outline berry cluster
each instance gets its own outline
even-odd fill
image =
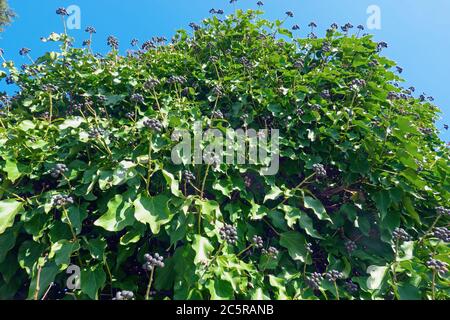
[[[125,291],[120,291],[116,293],[116,296],[112,299],[115,300],[133,300],[134,296],[134,293],[130,291],[127,291],[123,290]]]
[[[50,171],[52,172],[50,173],[53,178],[57,178],[67,172],[68,170],[67,166],[64,164],[56,164],[54,168]]]
[[[20,55],[23,56],[24,56],[30,53],[31,51],[31,49],[27,48],[23,47],[25,48],[21,48],[19,52]]]
[[[353,79],[350,85],[350,89],[358,90],[366,86],[366,81],[362,79]]]
[[[52,202],[54,206],[59,207],[65,207],[69,205],[74,203],[74,201],[72,197],[71,196],[63,195],[56,195],[52,198]]]
[[[227,243],[231,245],[235,245],[238,239],[237,230],[234,226],[226,224],[225,226],[221,228],[219,232],[221,239],[226,241]]]
[[[163,268],[165,265],[163,261],[165,259],[157,253],[154,253],[153,257],[152,255],[148,253],[144,255],[144,259],[147,261],[142,266],[144,270],[148,271],[152,271],[154,267],[158,267]]]
[[[448,271],[448,264],[439,260],[432,258],[430,258],[426,263],[427,266],[431,269],[435,270],[438,274],[442,276],[445,275]]]
[[[152,78],[148,79],[144,84],[144,87],[147,89],[151,90],[155,88],[156,86],[160,84],[160,82],[159,80],[154,78]]]
[[[223,119],[224,118],[223,113],[219,110],[215,110],[217,111],[212,112],[212,118],[221,119]]]
[[[336,270],[332,270],[325,273],[325,277],[328,281],[333,282],[335,282],[340,279],[344,279],[345,277],[343,273]]]
[[[267,255],[273,258],[275,258],[278,254],[279,252],[275,247],[271,246],[266,250],[267,249],[263,249],[261,250],[262,254]]]
[[[392,236],[393,240],[396,241],[408,241],[410,240],[410,236],[409,235],[403,228],[397,228],[393,231]]]
[[[262,248],[264,243],[262,237],[260,236],[255,235],[254,237],[253,235],[252,241],[255,247],[258,248]]]
[[[208,12],[212,14],[216,14],[220,15],[224,14],[224,11],[221,9],[215,10],[217,9],[212,9]]]
[[[159,120],[155,119],[148,119],[143,122],[144,126],[148,128],[157,132],[161,132],[163,128],[163,126],[161,122]]]
[[[186,170],[183,173],[183,178],[185,182],[189,184],[190,183],[194,182],[196,179],[195,175],[190,171]]]
[[[130,119],[134,119],[135,117],[135,113],[133,112],[127,112],[125,115],[126,117]]]
[[[119,46],[119,40],[115,37],[111,35],[107,38],[107,45],[113,49],[118,50]]]
[[[313,272],[310,276],[306,278],[306,284],[310,287],[315,290],[318,290],[323,279],[323,275],[317,272]]]
[[[351,240],[347,240],[345,243],[345,247],[348,252],[351,253],[357,249],[357,246],[355,242]]]
[[[89,26],[85,29],[85,33],[86,32],[90,34],[94,34],[96,33],[96,29],[94,27],[90,26]]]
[[[445,208],[441,206],[436,208],[436,212],[440,215],[450,215],[450,209]]]
[[[102,136],[104,135],[105,131],[103,129],[99,128],[92,128],[88,133],[88,137],[91,139],[97,139]]]
[[[445,242],[450,242],[450,231],[448,228],[444,227],[436,227],[433,232],[433,236]]]
[[[307,243],[306,246],[306,250],[311,256],[314,252],[312,248],[312,244],[311,243]]]
[[[248,175],[245,175],[243,179],[244,179],[244,183],[247,188],[250,188],[252,186],[253,182],[252,178]]]
[[[172,76],[166,81],[170,84],[178,84],[182,85],[186,83],[187,81],[187,79],[183,76]]]
[[[358,285],[353,282],[353,281],[349,279],[350,280],[345,281],[344,286],[347,291],[352,294],[355,294],[359,289]]]
[[[327,173],[323,165],[321,164],[314,164],[312,167],[318,178],[323,178],[327,177]]]
[[[322,98],[327,100],[331,98],[331,94],[329,90],[323,90],[320,95]]]
[[[143,104],[144,102],[144,98],[141,94],[137,93],[136,93],[131,96],[131,101],[135,103],[140,104],[138,103]]]
[[[287,11],[286,14],[288,17],[293,18],[294,16],[293,12],[291,11]]]
[[[66,9],[66,8],[61,7],[56,10],[56,14],[62,16],[67,16],[69,15]]]

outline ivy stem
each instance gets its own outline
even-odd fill
[[[151,169],[151,159],[152,141],[152,136],[153,135],[149,134],[149,141],[148,154],[147,173],[146,188],[148,196],[150,196],[150,187]]]
[[[435,296],[436,282],[436,271],[437,270],[433,269],[432,274],[432,300],[435,300]]]
[[[393,276],[392,281],[393,279],[394,291],[395,295],[398,299],[398,291],[397,278],[396,269],[398,260],[398,256],[399,240],[396,240],[395,249],[395,260],[393,264],[391,266],[391,271]]]
[[[280,236],[280,233],[267,221],[263,218],[262,221],[266,223],[275,233],[276,234],[279,236]]]
[[[72,234],[74,242],[75,241],[79,240],[78,239],[75,232],[72,224],[67,211],[65,207],[63,207],[64,218],[65,217],[67,219],[69,227],[70,227],[70,230]]]
[[[145,299],[145,300],[149,300],[149,298],[151,287],[152,286],[154,271],[155,267],[156,266],[152,267],[150,274],[149,281],[146,292]]]
[[[254,244],[251,244],[248,246],[240,252],[237,254],[237,257],[241,256],[241,255],[253,247],[254,247]]]
[[[209,171],[211,165],[209,164],[208,164],[206,169],[202,184],[200,192],[200,197],[203,199],[204,192],[206,181]]]
[[[61,18],[63,23],[64,29],[64,34],[67,35],[67,28],[65,18],[62,14]]]
[[[76,242],[78,241],[78,239],[74,229],[72,223],[70,219],[67,211],[65,207],[63,207],[63,213],[68,222],[69,227],[73,237],[73,241]],[[81,260],[79,250],[77,257],[80,268],[82,266],[82,262]]]
[[[215,261],[217,258],[219,254],[222,250],[225,242],[222,242],[219,247],[217,251],[211,260],[207,265],[203,273],[200,277],[199,280],[201,280],[209,268]]]
[[[40,277],[42,269],[42,268],[39,264],[38,266],[37,277],[36,282],[36,286],[34,294],[34,300],[38,300],[40,288]]]
[[[336,281],[334,281],[334,285],[336,292],[336,299],[339,300],[340,300],[339,292],[338,287]]]
[[[50,125],[52,121],[53,111],[53,98],[51,93],[49,93],[49,111],[48,126],[46,130],[44,138],[46,138],[50,127]]]
[[[317,174],[315,173],[314,173],[307,177],[295,187],[292,191],[294,194],[297,191],[306,183]],[[283,205],[285,202],[289,200],[289,198],[285,198],[279,205]]]
[[[426,237],[428,237],[428,236],[432,231],[439,221],[442,216],[442,214],[439,214],[431,226],[426,232],[422,238],[420,239],[419,244],[422,244]]]

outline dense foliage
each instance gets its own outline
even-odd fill
[[[88,38],[83,49],[71,47],[72,39],[66,34],[53,34],[43,41],[61,42],[61,51],[49,53],[20,68],[5,60],[0,76],[21,89],[13,98],[3,96],[0,123],[0,298],[61,299],[328,299],[444,299],[450,297],[447,267],[449,260],[449,150],[439,138],[434,124],[439,112],[429,96],[414,97],[414,88],[404,89],[395,63],[380,54],[386,43],[377,43],[349,24],[339,28],[334,24],[321,39],[314,34],[316,24],[312,23],[308,38],[294,37],[298,26],[286,27],[294,14],[288,11],[285,20],[272,22],[260,18],[261,11],[239,11],[225,18],[216,9],[213,16],[199,25],[191,23],[192,32],[180,30],[170,42],[159,36],[121,57],[116,37],[107,38],[112,50],[105,57],[91,51],[95,28],[87,28]],[[191,129],[194,121],[201,120],[206,128],[280,128],[280,170],[276,176],[261,176],[257,165],[176,165],[171,161],[172,132],[178,128]],[[65,291],[68,265],[81,267],[80,290]],[[31,52],[24,47],[20,54],[31,59]]]

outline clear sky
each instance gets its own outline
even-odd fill
[[[404,68],[403,76],[407,81],[407,85],[414,85],[420,93],[425,92],[435,98],[435,102],[443,111],[442,120],[437,123],[443,140],[450,141],[450,132],[443,129],[443,124],[450,122],[450,0],[269,0],[262,0],[265,4],[263,8],[268,19],[284,18],[285,10],[294,11],[295,17],[288,23],[299,24],[302,28],[298,35],[305,35],[308,31],[307,24],[313,20],[317,23],[322,33],[332,23],[344,24],[350,22],[355,25],[361,24],[366,25],[369,17],[367,10],[369,6],[376,5],[380,10],[381,29],[368,30],[379,41],[386,41],[390,47],[383,53]],[[19,64],[26,63],[25,58],[19,56],[18,52],[23,46],[32,49],[31,56],[37,57],[51,48],[48,44],[43,44],[39,39],[43,36],[47,36],[53,31],[62,32],[62,21],[54,14],[57,7],[75,5],[81,9],[81,29],[68,30],[78,41],[77,46],[86,38],[85,27],[92,25],[97,29],[93,45],[95,51],[106,52],[106,37],[111,34],[119,38],[122,48],[126,48],[133,37],[146,41],[153,36],[165,36],[169,39],[176,30],[187,27],[190,22],[199,22],[209,15],[210,8],[223,9],[228,14],[236,8],[257,8],[256,4],[257,0],[239,0],[234,4],[229,4],[229,0],[66,0],[9,0],[10,5],[18,15],[16,20],[0,37],[0,47],[5,50],[7,59],[13,59]],[[0,91],[6,90],[4,80],[0,85]]]

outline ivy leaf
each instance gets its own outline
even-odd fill
[[[81,291],[88,295],[91,299],[98,300],[98,291],[104,286],[106,279],[106,275],[103,269],[101,264],[85,268],[81,270],[80,281],[80,287]]]
[[[196,254],[194,259],[194,263],[206,263],[208,262],[210,253],[214,250],[214,248],[211,244],[208,239],[203,237],[199,235],[195,235],[192,247]]]
[[[283,192],[282,191],[278,186],[274,185],[266,196],[265,195],[264,202],[266,202],[268,200],[274,200],[278,198]]]
[[[133,208],[131,203],[124,201],[123,196],[118,194],[108,202],[108,208],[107,212],[94,222],[95,225],[103,228],[108,231],[115,232],[123,230],[124,228],[133,224],[135,220],[133,213]]]
[[[400,298],[400,300],[421,300],[422,296],[419,288],[409,283],[400,283],[398,287],[398,291]]]
[[[0,254],[0,262],[1,264],[4,260],[8,252],[14,247],[18,233],[18,226],[21,226],[19,225],[9,228],[2,234],[0,234],[0,249],[1,247]]]
[[[296,208],[289,206],[285,205],[282,207],[285,214],[285,218],[287,222],[288,226],[292,228],[298,220],[300,227],[304,229],[308,235],[319,239],[323,239],[314,228],[312,219],[304,212]]]
[[[367,268],[367,273],[371,275],[370,276],[367,280],[366,286],[371,290],[374,290],[379,289],[385,277],[388,267],[384,266],[378,266],[372,265]]]
[[[181,191],[179,189],[179,182],[175,179],[174,175],[167,171],[166,170],[162,170],[162,173],[166,181],[170,187],[172,194],[178,197],[181,197],[182,195]]]
[[[55,279],[57,274],[59,273],[59,269],[57,265],[53,262],[49,262],[42,267],[41,271],[38,278],[38,273],[39,272],[35,271],[31,280],[28,295],[28,299],[34,299],[37,292],[37,299],[41,299],[50,285]],[[39,287],[36,285],[39,278]]]
[[[66,240],[60,240],[52,245],[48,258],[53,259],[54,257],[54,262],[59,266],[63,268],[67,267],[70,263],[70,259],[73,252],[77,251],[80,247],[79,243]]]
[[[305,237],[298,232],[292,231],[281,233],[280,238],[280,245],[288,249],[289,254],[293,260],[305,262],[307,253],[305,245]]]
[[[333,222],[332,221],[328,215],[324,207],[320,201],[308,196],[304,196],[304,207],[310,209],[314,210],[313,211],[320,220],[325,220],[331,222]]]
[[[142,193],[134,202],[135,210],[134,214],[136,219],[142,223],[150,225],[151,230],[153,234],[159,234],[161,226],[167,224],[172,219],[173,215],[169,210],[168,205],[169,198],[164,195],[159,195],[154,197],[150,197]]]
[[[72,118],[66,119],[64,122],[59,125],[59,129],[62,130],[64,130],[68,128],[77,128],[84,122],[85,122],[83,118],[81,117],[74,117]]]
[[[22,209],[23,208],[23,204],[22,203],[12,199],[8,199],[6,200],[0,201],[0,234],[1,234],[8,228],[13,225],[15,217]]]
[[[391,201],[390,198],[389,192],[385,191],[381,191],[376,193],[374,193],[372,198],[374,201],[377,207],[380,212],[380,216],[383,220],[387,214],[387,211]]]
[[[22,172],[20,171],[19,166],[16,161],[15,161],[8,159],[7,159],[3,170],[7,173],[8,179],[13,183],[15,183],[17,179],[21,177],[22,176]]]
[[[215,279],[213,280],[209,280],[206,286],[208,289],[211,295],[211,300],[229,300],[234,298],[233,289],[233,288],[230,282],[220,279]]]

